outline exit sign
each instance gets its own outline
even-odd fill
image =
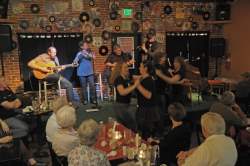
[[[130,8],[124,8],[123,11],[123,16],[127,18],[131,18],[132,16],[133,10]]]

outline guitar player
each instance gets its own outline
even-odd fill
[[[55,47],[52,46],[47,49],[47,52],[39,55],[30,61],[29,60],[28,65],[32,70],[37,71],[38,71],[44,74],[46,76],[41,80],[44,80],[50,82],[56,82],[60,79],[61,86],[66,89],[67,93],[68,100],[72,102],[73,100],[74,102],[73,88],[72,84],[65,78],[58,73],[53,71],[53,67],[60,66],[59,61],[56,55],[57,53],[57,51]],[[59,68],[57,68],[57,71],[60,71],[64,69],[66,67],[62,66]]]
[[[112,71],[116,65],[116,64],[120,63],[124,63],[124,62],[128,64],[128,65],[132,65],[134,62],[134,60],[133,60],[131,55],[129,54],[124,53],[122,50],[120,45],[116,44],[114,44],[113,48],[113,52],[108,56],[105,62],[105,66],[106,66],[104,73],[104,77],[108,80],[109,80]]]

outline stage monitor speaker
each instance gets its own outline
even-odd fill
[[[12,34],[11,27],[8,25],[0,25],[0,52],[4,52],[11,51],[13,49],[12,44]]]
[[[226,3],[227,4],[218,4],[216,7],[216,20],[230,20],[231,16],[231,5]]]
[[[224,38],[211,38],[209,44],[210,45],[209,48],[209,55],[212,57],[222,57],[226,54],[225,53],[226,42]]]
[[[0,18],[5,19],[7,18],[8,6],[9,0],[0,0]]]

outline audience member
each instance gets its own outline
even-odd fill
[[[17,145],[21,154],[21,157],[24,162],[28,165],[32,166],[37,164],[36,160],[33,158],[32,154],[24,144],[22,141],[17,139],[13,140],[13,135],[12,137],[11,132],[8,125],[1,119],[0,120],[0,146],[7,144],[12,143],[12,141],[19,141],[19,143],[14,145],[14,143],[12,147],[9,148],[14,148],[13,146]],[[6,153],[8,153],[7,151]],[[18,153],[17,151],[16,153]]]
[[[74,108],[68,105],[66,105],[62,107],[56,112],[56,118],[57,122],[60,127],[55,133],[52,138],[52,147],[57,156],[63,156],[67,157],[69,152],[77,146],[79,145],[80,141],[77,133],[73,127],[76,121],[76,117],[75,110]]]
[[[191,131],[191,129],[189,125],[183,122],[183,118],[184,119],[186,115],[186,111],[183,105],[179,103],[173,103],[169,105],[168,109],[168,113],[172,122],[172,125],[170,131],[166,134],[162,140],[160,140],[160,157],[161,163],[166,163],[167,165],[176,164],[177,164],[177,161],[176,156],[178,152],[188,150],[190,145]]]
[[[242,112],[240,107],[235,102],[235,96],[232,92],[228,91],[225,91],[221,97],[220,101],[213,104],[210,109],[210,112],[214,112],[220,114],[224,119],[226,123],[227,127],[234,126],[244,126],[247,124],[247,120],[246,115]]]
[[[56,112],[62,107],[69,104],[68,103],[66,96],[62,96],[62,97],[57,98],[53,101],[52,105],[52,109],[53,111],[52,115],[48,118],[46,126],[46,137],[48,142],[51,142],[51,140],[53,136],[56,132],[57,131],[58,131],[60,127],[57,122],[56,117]]]
[[[205,138],[205,141],[199,146],[198,147],[185,152],[180,152],[177,156],[178,160],[178,164],[184,166],[234,166],[237,160],[237,150],[234,141],[229,137],[225,136],[225,122],[222,116],[216,113],[210,112],[204,114],[201,118],[201,122],[202,132]]]
[[[80,145],[76,147],[69,153],[68,158],[68,162],[69,166],[110,166],[110,164],[106,156],[106,155],[99,151],[94,148],[94,143],[95,145],[99,132],[99,125],[93,119],[90,119],[83,121],[78,130],[78,132],[80,140]]]
[[[20,138],[24,137],[28,134],[29,128],[27,124],[23,121],[17,113],[16,110],[21,107],[22,103],[21,102],[13,92],[6,84],[3,76],[0,76],[0,118],[6,122],[10,128],[11,131],[13,135],[13,138]]]

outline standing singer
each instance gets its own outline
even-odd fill
[[[93,61],[95,58],[95,54],[92,52],[91,51],[87,42],[86,41],[82,41],[80,42],[79,43],[80,50],[76,55],[76,56],[74,60],[74,63],[78,63],[79,65],[77,69],[77,75],[79,78],[81,84],[83,95],[83,103],[85,106],[88,102],[88,97],[87,99],[88,94],[87,89],[87,84],[89,84],[90,92],[90,99],[91,103],[96,104],[95,86],[94,81],[94,74]]]

